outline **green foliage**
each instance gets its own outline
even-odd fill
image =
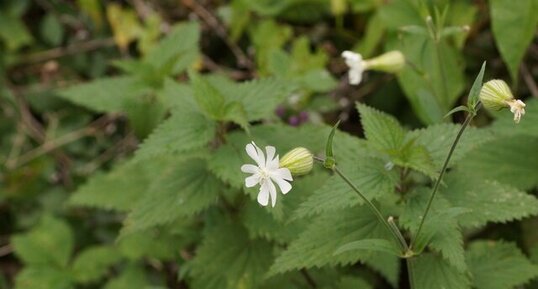
[[[440,257],[433,254],[425,254],[412,260],[415,264],[414,268],[416,273],[415,279],[416,281],[415,288],[420,289],[443,288],[462,288],[460,289],[470,288],[470,283],[466,275],[459,272]]]
[[[40,224],[31,231],[27,233],[13,237],[13,242],[16,254],[27,264],[34,266],[53,266],[53,268],[66,268],[73,249],[74,243],[72,232],[68,225],[63,221],[50,216],[46,216],[41,220]]]
[[[74,261],[72,269],[75,280],[82,283],[87,283],[99,280],[106,272],[110,266],[116,263],[121,259],[121,255],[115,250],[115,248],[103,246],[94,246],[86,249],[80,253]]]
[[[534,12],[538,7],[538,2],[531,0],[525,0],[514,2],[507,0],[493,0],[490,4],[490,12],[492,20],[492,28],[497,46],[508,68],[513,80],[517,79],[519,67],[528,46],[531,42],[535,33],[538,22],[538,16]]]
[[[517,285],[521,285],[538,276],[538,267],[529,261],[514,244],[510,243],[487,241],[478,241],[471,244],[466,256],[472,276],[472,280],[473,288],[482,289],[496,289],[513,288]]]

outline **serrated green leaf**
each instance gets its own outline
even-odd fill
[[[49,44],[53,46],[57,46],[61,44],[64,33],[64,29],[62,25],[55,14],[49,12],[43,19],[40,25],[40,31],[41,35],[45,41]]]
[[[146,289],[149,284],[144,269],[135,265],[130,265],[122,271],[122,273],[117,277],[108,281],[104,287],[104,289]]]
[[[344,163],[338,165],[340,169],[359,189],[368,199],[378,199],[393,192],[399,180],[399,175],[396,169],[387,169],[384,162],[378,159],[366,157],[357,158],[356,154],[353,159],[354,163]],[[295,214],[295,218],[301,218],[310,217],[317,214],[325,212],[333,212],[344,208],[348,208],[363,203],[362,199],[338,176],[333,176],[310,196],[307,201],[301,204]],[[343,154],[339,159],[351,159],[345,158]],[[337,153],[343,152],[337,148]],[[358,145],[355,150],[361,150]]]
[[[432,178],[437,178],[438,173],[436,167],[434,166],[432,158],[429,152],[423,145],[417,144],[413,141],[409,141],[400,151],[396,156],[392,157],[393,163],[401,167],[408,168],[415,170],[424,174]]]
[[[224,110],[223,120],[231,121],[239,125],[248,133],[249,131],[249,124],[246,111],[245,110],[242,104],[236,101],[228,103],[225,107]]]
[[[359,240],[366,239],[385,238],[389,237],[385,228],[379,223],[374,214],[364,207],[355,207],[340,210],[337,214],[332,213],[323,215],[313,220],[308,228],[300,234],[298,238],[290,243],[287,249],[276,259],[269,272],[270,275],[281,273],[296,269],[318,267],[328,265],[332,266],[337,265],[345,265],[354,263],[358,261],[363,261],[369,263],[373,260],[379,260],[384,259],[386,262],[382,272],[391,282],[395,282],[397,278],[398,265],[398,261],[397,257],[382,253],[366,251],[351,251],[347,254],[343,254],[335,256],[332,255],[337,249],[349,242]]]
[[[60,270],[46,265],[40,265],[36,266],[30,266],[25,268],[16,276],[15,289],[71,289],[76,287],[72,284],[73,280],[69,272]]]
[[[26,265],[37,266],[47,266],[55,268],[62,268],[66,267],[71,256],[74,244],[72,232],[69,226],[63,221],[46,215],[37,226],[27,233],[17,235],[12,238],[12,242],[16,254]]]
[[[532,40],[535,33],[538,22],[538,16],[535,12],[538,7],[538,3],[533,0],[521,0],[517,1],[503,0],[494,0],[490,2],[490,10],[492,21],[492,30],[495,37],[495,41],[502,57],[509,69],[512,79],[517,79],[519,66],[524,54]]]
[[[83,107],[99,112],[120,112],[124,110],[124,104],[127,99],[134,98],[141,94],[142,92],[141,88],[137,86],[137,79],[133,77],[123,76],[92,80],[92,82],[80,84],[63,89],[57,91],[58,96]]]
[[[189,76],[194,93],[194,97],[198,106],[202,112],[210,118],[217,120],[221,120],[224,114],[224,107],[226,103],[226,100],[222,93],[212,84],[203,77],[194,72],[190,72]]]
[[[191,273],[195,279],[196,288],[256,288],[261,284],[272,260],[272,247],[270,243],[262,240],[252,240],[248,238],[247,231],[243,228],[234,224],[222,223],[209,230],[202,243],[197,249],[196,256],[192,261]],[[215,287],[216,284],[222,284],[223,287]],[[202,287],[201,284],[206,284]]]
[[[153,157],[176,155],[189,151],[197,150],[201,150],[205,148],[215,135],[216,127],[216,123],[196,111],[189,109],[178,109],[172,112],[172,116],[159,125],[145,140],[140,146],[136,153],[135,160],[145,160]]]
[[[538,266],[532,264],[521,252],[515,244],[509,243],[490,241],[477,241],[470,245],[466,255],[472,277],[473,288],[482,289],[502,289],[513,288],[516,286],[527,282],[538,275]]]
[[[363,127],[366,139],[377,149],[392,154],[396,153],[402,147],[405,135],[405,132],[396,119],[392,116],[367,106],[363,104],[357,103],[357,108],[360,114],[362,127]]]
[[[440,257],[433,254],[423,254],[411,260],[415,263],[415,278],[416,282],[415,287],[417,289],[449,289],[453,288],[464,289],[471,289],[466,273],[461,273],[455,268],[450,265]]]
[[[463,238],[458,223],[457,217],[469,211],[468,209],[453,207],[443,198],[438,195],[434,201],[430,213],[424,223],[421,233],[417,239],[413,239],[412,248],[414,252],[421,252],[427,246],[436,251],[441,253],[442,257],[459,271],[464,272],[467,267],[464,259]],[[403,212],[400,218],[401,224],[415,234],[416,233],[424,212],[431,193],[429,189],[423,188],[419,188],[407,201]]]
[[[69,205],[92,207],[109,210],[124,211],[130,210],[145,193],[148,189],[153,179],[159,176],[161,172],[171,165],[169,158],[160,157],[148,159],[143,162],[129,162],[119,165],[107,174],[94,175],[87,183],[79,187],[75,193],[69,198]]]
[[[95,246],[86,249],[79,254],[77,256],[73,263],[72,268],[73,275],[76,281],[82,283],[88,283],[98,281],[107,271],[109,267],[121,260],[121,256],[115,248],[104,246]]]
[[[117,249],[121,254],[122,256],[134,261],[140,260],[144,258],[155,258],[159,260],[171,260],[177,257],[178,253],[184,242],[189,242],[188,238],[180,238],[172,234],[170,227],[166,227],[166,229],[154,230],[150,229],[136,232],[123,236],[117,240]],[[178,226],[184,226],[183,221],[171,223],[170,226],[177,230]]]
[[[235,101],[240,102],[243,106],[247,115],[248,121],[253,121],[268,118],[274,115],[275,108],[281,103],[290,95],[294,88],[287,79],[274,78],[263,78],[239,83],[239,84],[216,78],[210,78],[209,81],[224,95],[226,100],[231,102]]]
[[[383,239],[363,239],[361,240],[353,241],[345,244],[337,249],[333,254],[334,255],[345,253],[349,251],[361,250],[376,251],[382,252],[394,255],[399,257],[401,254],[399,250],[395,245],[394,242]]]
[[[128,233],[144,229],[155,226],[169,223],[181,217],[189,217],[216,202],[218,198],[218,194],[222,184],[217,178],[207,171],[207,166],[204,160],[195,158],[184,161],[180,161],[164,170],[160,172],[160,176],[154,180],[148,190],[129,214],[125,222],[125,226],[122,232]]]
[[[470,155],[458,163],[458,171],[467,178],[491,180],[495,180],[501,183],[509,185],[522,190],[526,190],[534,187],[538,185],[538,149],[538,137],[533,137],[522,135],[515,135],[509,138],[503,137],[489,141],[476,148]]]
[[[164,69],[171,72],[166,74],[177,74],[186,69],[196,61],[198,54],[198,44],[200,36],[200,28],[197,22],[189,22],[176,25],[172,28],[170,33],[145,55],[144,62],[148,63],[160,70]]]
[[[463,227],[477,227],[482,226],[490,222],[500,222],[502,223],[538,214],[538,199],[535,197],[513,187],[494,180],[480,179],[476,179],[463,172],[457,171],[447,175],[445,181],[448,187],[441,189],[441,194],[454,206],[470,209],[471,211],[457,218]]]
[[[414,130],[408,133],[406,137],[409,140],[414,140],[415,143],[424,146],[428,151],[432,159],[435,168],[440,169],[444,162],[448,154],[450,147],[454,141],[457,134],[461,127],[461,125],[444,123],[429,126],[426,128]],[[478,147],[489,140],[493,139],[493,134],[490,132],[485,130],[481,130],[471,127],[467,127],[458,144],[452,156],[449,168],[455,164],[472,150]]]

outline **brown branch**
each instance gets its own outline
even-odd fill
[[[221,24],[217,18],[205,8],[196,1],[198,0],[181,0],[182,4],[189,8],[213,29],[219,37],[223,40],[234,55],[237,61],[238,66],[243,67],[249,69],[253,69],[254,67],[253,63],[241,49],[241,48],[228,38],[228,34],[223,24]]]
[[[106,38],[104,39],[95,39],[84,42],[76,43],[69,45],[65,47],[59,47],[21,57],[18,65],[22,65],[43,62],[54,59],[60,58],[65,56],[83,53],[105,47],[110,47],[115,45],[114,38]]]

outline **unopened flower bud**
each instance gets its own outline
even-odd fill
[[[298,147],[290,151],[283,156],[280,160],[280,167],[288,168],[292,174],[297,176],[304,175],[308,173],[312,170],[313,166],[313,154],[307,149],[302,147]]]
[[[514,120],[517,124],[525,113],[525,103],[520,100],[515,99],[510,89],[506,83],[502,80],[491,80],[484,84],[480,92],[479,98],[484,106],[485,107],[492,110],[500,110],[504,108],[510,108],[510,110],[514,115]]]
[[[371,70],[375,70],[382,71],[390,73],[396,73],[400,71],[404,68],[405,64],[405,58],[403,54],[399,51],[390,51],[379,56],[365,61],[367,69]]]

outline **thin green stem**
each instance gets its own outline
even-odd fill
[[[441,90],[442,96],[442,103],[444,103],[448,102],[448,91],[446,83],[447,79],[445,75],[445,72],[443,63],[441,55],[441,44],[439,39],[434,39],[435,52],[439,71],[441,80],[441,86],[442,92]]]
[[[414,238],[411,241],[410,246],[411,250],[415,240],[417,240],[420,234],[434,199],[437,192],[440,184],[448,166],[449,162],[456,147],[462,135],[466,128],[474,117],[475,115],[474,113],[470,113],[465,120],[458,133],[455,139],[450,148],[449,152],[441,170],[440,174],[436,181],[434,186],[426,208]]]
[[[408,258],[406,258],[406,262],[407,266],[409,283],[410,285],[410,289],[414,289],[416,286],[415,275],[414,258],[412,257]]]
[[[364,196],[354,184],[335,166],[334,171],[352,188],[367,205],[374,214],[378,219],[385,227],[389,233],[393,236],[395,240],[399,245],[404,253],[408,250],[408,246],[403,238],[401,240],[398,235],[383,216],[382,214],[374,204]]]

